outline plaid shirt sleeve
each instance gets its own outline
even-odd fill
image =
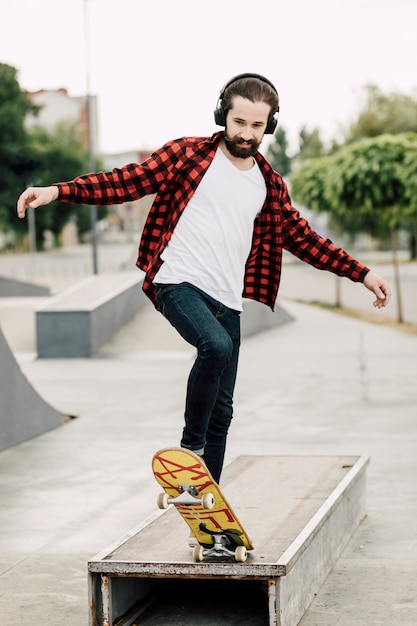
[[[161,148],[156,151],[146,160],[142,164],[131,163],[120,168],[116,168],[108,172],[90,173],[76,178],[71,181],[55,184],[58,188],[58,201],[94,205],[110,205],[133,201],[150,194],[158,193],[184,150],[180,140],[167,143]]]

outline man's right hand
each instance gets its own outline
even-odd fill
[[[51,186],[47,187],[28,187],[20,196],[17,203],[17,213],[19,218],[25,217],[26,209],[29,208],[36,208],[40,206],[48,204],[58,198],[58,186]]]

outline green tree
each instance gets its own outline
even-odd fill
[[[320,135],[320,132],[318,128],[314,128],[312,131],[308,131],[305,125],[299,130],[299,150],[296,156],[297,160],[302,162],[303,161],[310,158],[320,157],[326,154],[326,150]]]
[[[35,167],[35,160],[31,154],[29,147],[29,136],[24,127],[24,120],[27,112],[35,110],[26,94],[20,87],[16,77],[17,73],[16,69],[6,64],[0,63],[0,228],[4,230],[10,229],[10,207],[16,203],[16,190],[21,188],[24,183],[27,173],[33,171]]]
[[[299,168],[290,175],[291,189],[291,195],[296,201],[308,207],[315,212],[323,212],[330,213],[334,211],[334,207],[330,202],[328,195],[328,171],[333,161],[330,156],[305,160]]]
[[[36,110],[25,92],[19,86],[16,69],[6,64],[0,64],[0,229],[14,234],[15,240],[21,244],[27,238],[28,226],[27,220],[20,220],[16,213],[16,203],[19,193],[29,185],[49,185],[54,182],[70,179],[88,170],[87,152],[82,145],[80,130],[76,123],[68,122],[59,123],[52,131],[37,126],[28,133],[24,124],[27,113]],[[65,224],[75,215],[80,234],[90,230],[90,207],[60,203],[58,207],[54,203],[36,213],[36,238],[38,247],[42,248],[45,230],[50,230],[55,236],[56,241]],[[98,210],[98,218],[107,214],[107,208],[103,207]]]
[[[284,177],[290,173],[291,169],[291,158],[288,154],[288,143],[286,131],[280,125],[274,134],[272,141],[268,147],[266,154],[266,156],[273,168],[277,171]]]
[[[417,188],[417,176],[415,163],[417,162],[417,133],[407,133],[396,135],[382,135],[375,138],[368,138],[345,146],[332,156],[305,162],[291,178],[293,197],[315,210],[329,211],[344,230],[351,233],[366,232],[378,237],[391,236],[399,307],[397,320],[402,321],[401,299],[396,250],[396,237],[399,226],[413,232],[417,221],[417,201],[413,199]],[[322,201],[321,209],[318,201]]]
[[[410,229],[410,257],[413,259],[417,258],[417,220],[412,216],[416,216],[417,212],[417,176],[416,155],[412,149],[405,154],[403,166],[401,170],[402,181],[405,188],[405,197],[409,209],[411,226]]]
[[[346,143],[350,143],[366,137],[374,137],[384,134],[397,134],[410,131],[417,132],[417,101],[416,97],[395,92],[387,94],[383,93],[376,85],[369,84],[364,87],[364,101],[356,119],[347,130],[345,134]]]
[[[376,233],[390,232],[398,307],[397,320],[403,322],[402,304],[397,253],[397,234],[400,227],[411,233],[415,233],[417,218],[417,203],[412,200],[412,194],[417,190],[415,186],[416,182],[415,165],[417,161],[417,133],[412,133],[392,135],[380,135],[374,139],[366,139],[347,146],[339,154],[335,161],[335,168],[339,174],[332,177],[330,192],[334,199],[339,201],[342,214],[347,215],[356,205],[365,227],[373,228]],[[412,173],[411,162],[414,162],[414,177]]]
[[[417,132],[417,89],[411,95],[395,92],[385,94],[375,85],[369,84],[364,87],[364,98],[362,107],[356,119],[346,133],[346,142],[352,142],[367,137],[375,137],[382,134],[400,134],[406,132]],[[411,258],[417,258],[417,232],[415,226],[410,232],[410,246]],[[412,177],[412,172],[410,172],[410,182]],[[409,183],[407,188],[411,188]]]

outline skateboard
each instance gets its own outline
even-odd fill
[[[248,550],[253,550],[252,541],[242,526],[223,494],[218,484],[214,481],[202,459],[190,450],[179,448],[164,448],[155,453],[152,460],[152,469],[156,480],[164,490],[158,497],[157,503],[159,508],[164,509],[173,504],[193,533],[197,542],[193,549],[194,561],[202,561],[206,558],[232,557],[238,562],[246,562]]]

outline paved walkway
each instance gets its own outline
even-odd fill
[[[151,474],[150,459],[156,448],[178,443],[187,374],[192,363],[193,351],[149,305],[92,359],[37,360],[32,353],[34,340],[27,323],[29,312],[16,316],[5,302],[1,306],[1,326],[26,376],[47,401],[64,413],[79,416],[59,429],[0,453],[0,589],[2,623],[26,626],[84,626],[88,625],[87,560],[154,513],[158,487]],[[371,455],[368,473],[368,515],[351,540],[335,568],[301,622],[301,626],[415,626],[417,622],[417,412],[417,335],[354,319],[288,300],[280,302],[294,317],[294,321],[243,341],[234,416],[227,457],[228,461],[241,454]]]

